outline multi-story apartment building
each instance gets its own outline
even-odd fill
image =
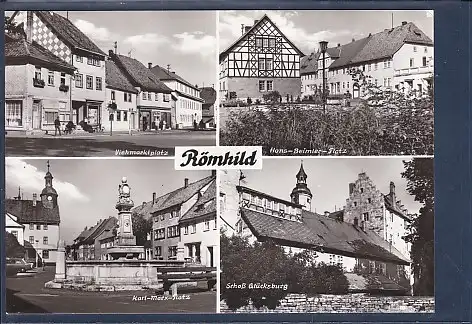
[[[32,42],[28,35],[11,35],[5,34],[5,129],[10,131],[55,130],[54,121],[58,116],[63,123],[69,121],[71,108],[70,91],[70,80],[75,70],[73,66],[36,43]]]
[[[184,259],[192,262],[197,263],[210,267],[216,267],[216,255],[218,255],[219,235],[217,231],[216,208],[216,179],[213,179],[209,187],[203,193],[196,203],[192,207],[189,211],[182,216],[179,221],[181,238],[180,246],[184,248]]]
[[[407,234],[406,223],[410,221],[405,209],[401,207],[401,202],[391,203],[395,198],[394,184],[391,184],[391,192],[387,195],[380,194],[366,174],[361,172],[357,181],[349,185],[350,193],[346,207],[342,210],[320,214],[312,211],[313,197],[307,185],[307,177],[302,165],[297,175],[297,183],[291,194],[291,200],[286,200],[242,186],[236,186],[238,203],[238,219],[236,223],[236,233],[248,238],[249,242],[271,240],[283,247],[287,253],[292,254],[308,249],[316,252],[316,262],[321,262],[342,267],[346,273],[367,273],[371,275],[380,275],[391,280],[404,288],[405,292],[409,291],[412,278],[410,271],[409,246],[402,237]]]
[[[109,59],[115,63],[115,64],[137,91],[137,97],[136,104],[139,117],[138,121],[139,125],[139,130],[144,131],[158,129],[161,123],[166,125],[166,128],[173,127],[172,121],[176,111],[176,97],[172,94],[173,90],[166,85],[154,74],[140,62],[133,58],[113,53],[113,51],[109,51]]]
[[[129,81],[125,75],[112,60],[107,60],[106,65],[106,95],[109,118],[104,121],[103,125],[105,130],[111,130],[125,131],[138,130],[139,126],[138,121],[137,100],[138,92],[134,86]]]
[[[45,176],[45,186],[39,196],[39,201],[37,194],[33,194],[32,200],[23,199],[20,195],[14,199],[5,199],[5,213],[15,217],[16,222],[24,226],[24,231],[23,235],[26,249],[27,249],[27,258],[35,259],[37,254],[43,260],[45,264],[54,264],[56,261],[56,256],[59,238],[59,231],[60,217],[57,192],[53,186],[53,177],[49,169],[48,163],[48,171]],[[17,239],[21,239],[19,234]]]
[[[300,60],[304,55],[282,32],[266,14],[259,20],[255,20],[252,26],[242,26],[242,36],[238,39],[219,55],[220,70],[219,75],[219,90],[221,100],[238,98],[244,100],[248,98],[261,100],[264,94],[277,90],[284,100],[295,100],[300,94]]]
[[[185,128],[193,127],[193,123],[195,120],[198,124],[202,119],[202,105],[204,102],[200,95],[200,89],[183,78],[174,72],[157,65],[152,68],[152,63],[148,63],[149,69],[166,85],[172,90],[176,98],[175,118],[172,122],[172,127]]]
[[[326,86],[330,94],[349,94],[354,98],[361,97],[363,93],[362,84],[353,78],[349,71],[353,68],[361,70],[366,76],[371,77],[368,81],[382,89],[388,89],[402,92],[406,94],[424,95],[433,81],[434,63],[434,45],[432,40],[412,22],[404,22],[399,26],[385,30],[358,40],[353,39],[351,43],[328,48],[325,54],[325,70]],[[301,90],[304,97],[312,95],[318,90],[322,88],[323,78],[323,56],[319,51],[303,58],[301,73],[302,85]]]
[[[55,55],[76,68],[75,75],[70,77],[69,84],[72,84],[68,92],[72,107],[69,117],[65,116],[65,121],[71,120],[77,124],[82,121],[86,120],[89,125],[98,126],[102,124],[105,118],[108,118],[105,105],[105,66],[106,54],[81,31],[67,18],[53,12],[43,11],[27,11],[27,24],[26,31],[27,35],[31,35],[31,39]]]

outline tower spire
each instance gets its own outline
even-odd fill
[[[292,202],[296,203],[303,206],[305,210],[311,211],[311,206],[312,194],[306,183],[307,175],[303,167],[303,161],[301,161],[300,168],[296,176],[297,182],[295,188],[292,190],[291,197]]]
[[[51,161],[47,160],[47,164],[48,172],[50,172],[50,162]]]

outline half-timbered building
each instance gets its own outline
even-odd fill
[[[289,100],[295,100],[300,94],[301,83],[300,76],[300,60],[304,55],[283,33],[272,21],[268,16],[264,15],[260,20],[255,20],[253,26],[243,26],[241,37],[219,55],[220,68],[220,99],[262,99],[264,94],[277,90],[284,101]]]

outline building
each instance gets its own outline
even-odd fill
[[[176,100],[175,125],[178,125],[178,128],[187,128],[192,127],[195,120],[198,124],[202,119],[202,105],[204,102],[200,95],[200,89],[184,79],[173,71],[171,72],[169,68],[165,69],[156,64],[153,68],[151,62],[147,65],[153,73],[166,85],[173,90]]]
[[[199,88],[201,98],[205,101],[202,106],[202,117],[204,124],[208,127],[216,127],[215,116],[215,108],[217,93],[213,86],[211,87],[205,87]]]
[[[361,70],[365,75],[370,77],[370,82],[384,90],[391,90],[400,91],[406,94],[424,95],[432,83],[434,68],[434,45],[432,40],[413,23],[405,21],[399,26],[379,32],[358,40],[353,39],[350,43],[328,48],[325,54],[326,87],[330,94],[336,95],[349,93],[353,98],[361,97],[364,91],[358,81],[353,78],[349,71],[353,68]],[[312,95],[318,90],[322,88],[323,76],[323,56],[319,51],[303,58],[301,72],[302,86],[301,90],[304,97]]]
[[[302,165],[296,177],[297,183],[291,194],[291,200],[285,200],[241,185],[237,186],[239,213],[236,229],[238,234],[248,238],[250,242],[271,240],[283,247],[287,253],[292,254],[308,249],[316,252],[316,262],[341,266],[346,273],[369,275],[391,283],[400,291],[410,292],[412,278],[410,272],[409,245],[401,238],[407,233],[403,221],[408,218],[404,209],[391,206],[392,192],[387,195],[379,193],[365,174],[361,173],[357,181],[349,186],[351,192],[344,210],[319,214],[312,211],[314,203],[312,195],[306,183],[307,177]],[[384,231],[396,238],[391,241],[385,238]]]
[[[63,60],[41,46],[22,35],[11,35],[5,34],[5,130],[11,130],[27,131],[34,130],[55,130],[54,121],[58,116],[63,123],[69,121],[71,105],[70,94],[70,81],[75,69],[72,65]]]
[[[212,175],[192,183],[186,178],[182,187],[158,198],[153,196],[153,206],[150,210],[153,226],[153,239],[152,243],[153,249],[153,258],[164,260],[178,260],[178,253],[182,254],[184,251],[178,249],[182,237],[180,219],[191,210],[191,209],[204,194],[216,177]],[[201,250],[192,250],[192,259],[188,261],[200,262]],[[192,234],[196,231],[196,226],[192,226],[190,230]]]
[[[242,35],[238,39],[219,55],[220,70],[219,77],[219,88],[221,100],[238,99],[245,101],[249,98],[263,100],[263,95],[277,90],[284,101],[295,101],[300,95],[301,82],[300,77],[300,60],[304,55],[283,33],[271,20],[268,16],[264,15],[260,20],[255,20],[253,26],[243,26],[241,31]]]
[[[237,216],[239,213],[239,195],[236,184],[241,184],[241,181],[244,181],[242,171],[238,172],[227,170],[220,170],[221,173],[219,187],[219,210],[220,228],[225,234],[225,235],[230,237],[235,234],[235,225],[237,221]]]
[[[89,228],[86,227],[74,240],[72,247],[72,256],[74,260],[79,260],[83,261],[90,260],[109,260],[108,256],[106,252],[107,248],[114,245],[114,240],[115,236],[114,230],[116,229],[118,221],[116,217],[109,217],[106,219],[101,219],[93,226]],[[111,243],[104,239],[111,237]]]
[[[139,130],[137,104],[137,100],[138,92],[134,86],[130,83],[125,75],[112,60],[106,60],[106,91],[105,89],[106,95],[109,118],[104,121],[103,126],[106,131],[112,130],[123,131]]]
[[[14,217],[15,222],[24,226],[24,243],[27,253],[27,258],[36,259],[36,252],[42,260],[47,264],[55,264],[59,237],[60,216],[58,202],[58,195],[53,185],[53,177],[49,169],[49,162],[48,164],[48,170],[45,176],[45,186],[38,198],[37,194],[33,194],[32,199],[23,199],[20,195],[14,199],[5,199],[5,213]],[[20,232],[18,232],[18,238],[20,238]]]
[[[105,66],[106,54],[68,19],[56,13],[47,11],[27,11],[27,24],[26,31],[27,35],[31,35],[31,39],[39,44],[55,55],[76,68],[76,72],[73,78],[70,77],[69,83],[73,85],[68,92],[72,107],[69,118],[64,120],[72,120],[76,125],[85,120],[88,124],[94,127],[98,127],[104,122],[104,118],[108,117],[105,104]]]
[[[24,237],[25,225],[22,224],[18,222],[18,217],[9,213],[5,212],[5,231],[13,235],[21,246],[25,246]]]
[[[154,74],[139,61],[130,57],[125,56],[113,53],[113,51],[109,51],[109,58],[127,78],[130,83],[137,91],[137,98],[136,103],[138,115],[139,130],[146,131],[156,129],[160,126],[161,122],[165,122],[166,128],[175,128],[176,123],[175,119],[176,109],[176,98],[172,93],[172,89],[167,86]]]
[[[181,217],[179,221],[181,238],[180,246],[184,248],[184,259],[194,263],[199,263],[208,267],[216,267],[219,242],[219,234],[217,231],[216,206],[216,180],[214,177],[211,183],[191,209]]]

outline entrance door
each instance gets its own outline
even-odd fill
[[[130,121],[131,125],[131,129],[134,130],[135,128],[135,113],[133,112],[132,111]]]
[[[209,263],[207,260],[207,266],[214,267],[214,260],[213,247],[208,247]]]
[[[32,125],[33,129],[40,129],[41,127],[41,119],[40,102],[39,100],[35,100],[33,101],[32,112]]]
[[[360,91],[359,86],[358,84],[354,84],[353,87],[353,98],[359,98],[360,93],[359,93]]]

